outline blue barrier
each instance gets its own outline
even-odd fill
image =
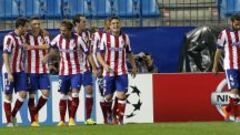
[[[131,41],[132,47],[135,53],[141,52],[142,51],[150,53],[153,56],[155,63],[159,69],[161,73],[171,73],[178,72],[179,60],[180,53],[183,46],[183,42],[185,33],[193,29],[193,27],[148,27],[144,28],[128,28],[124,29],[125,32],[129,34]]]

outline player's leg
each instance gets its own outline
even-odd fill
[[[83,75],[83,83],[85,90],[86,94],[85,99],[85,120],[86,118],[85,124],[91,124],[89,125],[96,124],[96,122],[91,119],[92,108],[93,104],[93,84],[92,73],[87,71],[87,73],[86,71]]]
[[[103,108],[105,113],[106,111],[106,118],[103,119],[107,121],[103,121],[106,123],[104,124],[111,124],[112,122],[112,101],[114,85],[115,81],[114,82],[114,77],[110,77],[106,76],[107,77],[104,77],[103,85],[103,89],[104,101],[103,100],[102,104]]]
[[[69,90],[67,103],[68,113],[69,117],[71,117],[72,111],[72,104],[73,100],[72,96],[72,92],[73,91]]]
[[[36,114],[35,119],[37,116],[39,115],[37,115],[40,110],[46,103],[48,99],[49,95],[50,86],[50,82],[48,74],[40,74],[39,77],[39,88],[41,91],[41,95],[37,103],[36,108]]]
[[[13,87],[14,84],[9,82],[8,79],[7,73],[6,73],[4,74],[3,75],[3,87],[4,97],[4,101],[3,105],[6,119],[6,126],[10,127],[14,126],[13,125],[11,117],[11,103],[12,99]]]
[[[27,96],[27,77],[25,73],[23,72],[19,72],[21,73],[15,73],[16,75],[16,77],[14,77],[15,85],[15,91],[17,94],[17,99],[15,103],[14,107],[12,111],[12,118],[16,118],[15,117],[17,113],[20,109],[23,103]]]
[[[125,92],[126,93],[128,89],[128,76],[126,75],[121,75],[116,78],[116,94],[117,100],[116,105],[115,109],[116,107],[116,114],[118,118],[119,124],[123,124],[123,120],[125,111],[126,103],[126,96]]]
[[[67,106],[68,94],[70,87],[71,83],[70,80],[71,82],[71,77],[68,75],[61,75],[63,76],[59,76],[59,87],[60,97],[59,106],[60,118],[60,122],[56,125],[59,126],[64,126],[65,124],[65,118]]]
[[[106,125],[107,123],[107,113],[104,105],[104,101],[103,88],[103,77],[101,76],[97,78],[96,84],[99,90],[100,95],[101,97],[100,102],[100,106],[102,111],[104,122]]]
[[[238,70],[227,70],[226,73],[226,78],[228,82],[228,86],[230,90],[230,95],[229,104],[226,106],[225,111],[226,112],[225,116],[225,120],[229,120],[229,114],[232,112],[234,116],[234,117],[238,117],[239,113],[238,105],[237,105],[240,99],[239,95],[238,94],[240,86],[240,74]]]
[[[34,119],[36,111],[35,104],[35,98],[36,92],[38,89],[38,79],[36,75],[37,74],[28,74],[27,77],[28,83],[27,81],[28,85],[29,96],[28,105],[29,110],[31,121],[31,123],[35,122],[35,117]]]
[[[79,104],[79,93],[81,85],[82,75],[80,74],[75,74],[77,75],[72,75],[71,80],[71,89],[72,87],[71,92],[72,101],[71,104],[71,113],[69,117],[70,117],[69,120],[69,126],[73,126],[76,125],[75,122],[75,117]]]

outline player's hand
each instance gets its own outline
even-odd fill
[[[101,76],[103,74],[103,70],[104,69],[100,68],[98,70],[98,76]]]
[[[110,66],[106,64],[105,66],[104,64],[104,70],[105,68],[106,72],[113,72],[113,71],[110,67]]]
[[[48,60],[48,57],[44,57],[41,62],[44,64],[46,64]]]
[[[13,82],[14,80],[14,78],[12,74],[10,73],[8,73],[8,81]]]
[[[136,77],[137,69],[136,67],[133,67],[131,73],[132,77],[135,78]]]
[[[96,77],[98,76],[98,71],[95,67],[93,70],[92,68],[92,72],[95,78]]]
[[[31,50],[32,48],[30,45],[26,44],[23,46],[25,50]]]
[[[213,68],[215,67],[212,68],[212,73],[215,75],[219,74],[218,73],[218,68],[217,67]]]

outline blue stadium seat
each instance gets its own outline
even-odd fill
[[[70,18],[74,16],[75,14],[79,13],[83,14],[84,0],[62,0],[61,6],[62,10],[62,14],[64,18]]]
[[[142,10],[142,16],[145,17],[158,17],[160,14],[159,9],[158,9],[156,0],[139,0],[143,3],[141,4]]]
[[[95,12],[96,14],[96,9],[94,8],[92,0],[84,0],[83,5],[83,14],[88,17],[93,17],[94,15]]]
[[[47,19],[60,19],[61,17],[61,13],[62,15],[61,10],[61,0],[41,0],[42,4],[43,7],[40,7],[44,9],[41,11],[46,13],[45,16]]]
[[[4,0],[0,0],[0,18],[2,21],[5,17],[5,10],[4,5],[5,7],[5,1]]]
[[[240,0],[218,0],[218,3],[220,10],[221,13],[220,13],[223,17],[225,16],[229,16],[234,13],[236,12],[240,12]]]
[[[110,8],[110,1],[115,1],[113,0],[92,0],[93,14],[94,17],[99,18],[104,18],[109,16],[113,13],[112,12]]]
[[[22,9],[22,15],[24,15],[26,17],[30,17],[34,15],[35,16],[41,16],[40,11],[40,0],[20,0],[21,5]]]
[[[1,8],[0,11],[0,18],[3,19],[13,19],[20,16],[22,11],[22,8],[19,0],[1,0],[0,3],[1,3],[0,8]]]
[[[131,4],[131,0],[118,0],[118,6],[117,10],[119,10],[117,12],[118,16],[123,17],[130,17],[131,15],[131,8],[132,10]]]

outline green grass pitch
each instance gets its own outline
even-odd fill
[[[122,126],[102,125],[86,126],[88,125],[80,125],[73,127],[69,127],[43,126],[36,128],[30,127],[24,126],[26,127],[15,127],[11,128],[3,127],[0,128],[0,135],[240,135],[240,123],[216,122],[187,122],[183,123],[166,123],[144,124],[127,124]]]

